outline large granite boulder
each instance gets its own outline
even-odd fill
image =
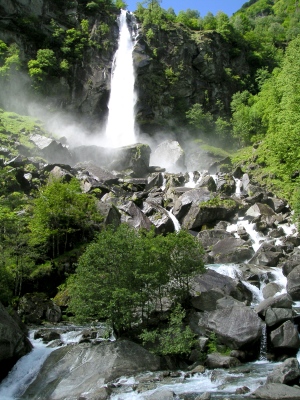
[[[275,327],[289,320],[293,320],[293,312],[292,308],[274,308],[270,307],[266,309],[265,317],[265,321],[268,327]]]
[[[284,323],[278,328],[271,332],[270,337],[272,345],[276,350],[280,349],[285,350],[292,350],[296,353],[300,346],[300,342],[299,335],[297,329],[293,323],[293,322],[289,320]]]
[[[248,288],[239,280],[235,280],[227,276],[222,275],[213,270],[208,269],[207,272],[194,278],[191,283],[191,301],[194,308],[203,311],[212,311],[216,309],[217,301],[227,295],[229,295],[238,300],[250,304],[252,298],[252,294]]]
[[[73,163],[73,159],[72,155],[67,147],[58,141],[42,136],[38,134],[31,134],[30,139],[35,145],[38,150],[38,154],[44,158],[51,163],[62,163],[71,164]]]
[[[149,146],[141,143],[136,144],[122,147],[114,149],[112,161],[108,164],[108,169],[113,170],[121,171],[126,170],[133,170],[133,177],[141,177],[146,176],[149,171],[149,167],[151,150]]]
[[[210,355],[209,353],[205,362],[205,366],[210,369],[220,368],[224,368],[226,369],[238,366],[242,363],[237,359],[237,358],[220,354],[218,353],[211,353]]]
[[[143,212],[149,219],[155,227],[156,234],[164,234],[174,232],[175,227],[169,212],[168,212],[162,207],[156,204],[149,198],[143,204]]]
[[[149,218],[144,214],[141,210],[133,201],[129,201],[129,202],[119,207],[119,209],[121,212],[121,222],[124,222],[137,229],[143,229],[150,230],[153,225]]]
[[[4,306],[0,302],[0,381],[6,376],[9,371],[18,360],[20,358],[29,352],[32,348],[31,344],[27,338],[26,332],[24,328],[18,323],[18,319],[10,316]]]
[[[41,324],[45,320],[54,323],[58,323],[61,319],[61,310],[59,306],[58,306],[43,293],[28,293],[23,296],[20,300],[18,309],[18,313],[23,320],[27,323]]]
[[[282,399],[291,400],[299,400],[300,398],[300,389],[297,387],[291,387],[287,385],[278,383],[269,383],[267,384],[259,387],[255,390],[253,394],[254,398],[258,399],[279,400],[284,400]]]
[[[245,241],[241,239],[233,237],[228,237],[224,239],[217,242],[212,248],[210,254],[213,258],[215,263],[241,263],[248,260],[253,256],[254,252],[253,248]]]
[[[299,384],[300,372],[300,367],[297,358],[287,358],[283,363],[279,365],[274,367],[273,371],[268,375],[267,379],[267,383],[278,383],[290,385],[297,384]]]
[[[292,306],[293,302],[291,297],[287,294],[283,294],[278,296],[269,298],[264,300],[257,305],[254,309],[261,317],[265,317],[267,311],[269,307],[272,308],[278,309],[279,308],[288,309],[292,309]]]
[[[253,264],[269,266],[273,267],[277,265],[281,257],[282,258],[283,257],[283,253],[278,247],[273,245],[269,243],[264,242],[257,251],[254,255],[249,262]]]
[[[218,174],[217,179],[216,188],[217,186],[217,191],[223,193],[227,195],[231,195],[231,194],[235,193],[236,189],[236,184],[234,178],[228,174]]]
[[[97,392],[106,384],[122,376],[130,376],[137,373],[147,371],[155,371],[160,369],[160,359],[133,342],[124,340],[113,342],[104,342],[97,345],[93,345],[86,343],[66,347],[58,349],[52,352],[45,362],[37,377],[25,392],[24,397],[33,400],[43,399],[54,400],[68,400],[79,399],[79,397],[88,391],[90,396],[94,395],[96,399]]]
[[[281,264],[283,275],[287,277],[289,274],[295,267],[300,265],[300,250],[299,248],[295,248],[292,253],[288,255],[288,258],[285,258],[283,262]]]
[[[249,307],[243,307],[236,306],[219,309],[208,313],[206,317],[206,328],[208,332],[214,332],[219,340],[233,350],[249,350],[253,351],[253,347],[259,348],[262,331],[263,323],[254,311]]]
[[[294,301],[296,301],[300,300],[300,265],[298,265],[288,274],[287,279],[287,287],[286,285],[287,292],[291,297]]]
[[[191,208],[192,204],[197,205],[198,205],[211,199],[212,196],[210,191],[205,187],[204,188],[194,189],[190,189],[184,193],[176,200],[174,205],[173,212],[177,219],[181,221],[187,214]]]
[[[218,242],[226,238],[232,238],[233,236],[232,234],[224,230],[218,229],[211,229],[207,230],[203,230],[198,233],[197,237],[200,241],[205,249],[210,248]]]

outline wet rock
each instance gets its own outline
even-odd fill
[[[255,204],[247,210],[246,215],[248,218],[249,216],[251,220],[252,219],[262,216],[272,216],[275,214],[273,210],[267,205],[265,204],[257,203]]]
[[[167,390],[159,390],[149,395],[145,395],[144,398],[146,400],[172,400],[175,398],[175,394],[173,391]]]
[[[233,357],[229,356],[225,356],[218,353],[211,353],[213,354],[208,354],[207,358],[205,362],[205,366],[210,369],[220,368],[224,368],[226,369],[238,366],[241,364],[239,360]]]
[[[101,202],[103,201],[98,201],[97,204],[97,209],[103,217],[103,222],[105,226],[112,226],[116,227],[120,225],[121,221],[121,214],[117,207],[112,204]]]
[[[40,329],[34,333],[34,339],[40,339],[40,338],[46,343],[51,342],[49,341],[60,339],[60,334],[58,331],[49,329]]]
[[[191,301],[194,308],[203,311],[211,311],[215,310],[217,301],[227,295],[229,295],[240,301],[245,301],[250,304],[252,298],[252,294],[248,288],[242,284],[239,280],[235,280],[227,276],[222,275],[213,270],[207,270],[207,272],[194,278],[191,283]]]
[[[296,351],[298,350],[300,345],[300,341],[297,329],[291,321],[287,321],[284,323],[278,328],[271,332],[270,336],[272,345],[276,349],[292,349]]]
[[[250,392],[250,390],[247,386],[243,386],[243,387],[238,388],[235,390],[235,394],[245,394]]]
[[[299,362],[298,362],[297,358],[287,358],[281,365],[275,366],[272,372],[268,375],[267,379],[267,383],[278,383],[290,385],[297,384],[299,384],[300,372]]]
[[[254,310],[262,317],[265,317],[266,312],[269,307],[274,308],[284,308],[291,309],[292,307],[293,302],[291,297],[287,294],[283,294],[278,296],[269,298],[264,300],[256,306],[255,306]]]
[[[278,252],[279,248],[269,243],[264,242],[257,251],[248,263],[274,267],[275,265],[276,267],[279,262],[280,258],[284,257],[283,256],[283,252],[279,250]]]
[[[165,234],[167,233],[174,232],[174,224],[171,218],[165,209],[161,206],[154,203],[153,203],[151,198],[148,198],[146,202],[143,203],[143,211],[144,213],[149,219],[155,227],[155,229],[156,233],[161,234]]]
[[[300,389],[298,388],[291,387],[284,384],[274,383],[269,383],[267,384],[259,387],[255,390],[253,394],[257,399],[280,400],[284,399],[291,400],[299,400],[300,396]]]
[[[300,265],[298,265],[288,274],[287,279],[287,287],[286,285],[287,292],[291,297],[294,301],[296,301],[300,300]]]
[[[274,282],[269,282],[262,290],[263,295],[264,299],[266,299],[272,297],[283,289],[280,285]]]
[[[123,171],[122,170],[132,169],[134,177],[141,177],[146,176],[149,170],[149,166],[151,150],[149,146],[141,143],[138,143],[133,145],[116,148],[113,153],[113,161],[107,167],[111,170]]]
[[[221,309],[235,307],[244,307],[246,306],[245,302],[242,302],[235,299],[231,296],[226,296],[217,300],[216,305],[216,309]]]
[[[202,394],[201,395],[196,397],[195,400],[210,400],[211,398],[211,394],[208,392],[206,392]]]
[[[163,184],[163,177],[162,173],[154,173],[149,176],[147,180],[147,184],[145,188],[146,191],[151,189],[155,187],[161,187]]]
[[[32,345],[27,338],[27,332],[20,325],[17,318],[13,318],[7,311],[4,306],[0,302],[0,381],[6,376],[9,371],[13,366],[21,357],[25,355],[32,349]]]
[[[105,383],[110,382],[122,376],[130,376],[137,373],[147,371],[155,371],[160,369],[160,361],[159,357],[153,355],[138,345],[126,340],[112,342],[106,342],[96,345],[87,344],[89,343],[68,346],[56,350],[52,352],[43,365],[38,375],[25,392],[24,397],[33,400],[49,398],[54,398],[58,400],[70,400],[78,397],[88,391],[90,396],[95,395],[102,388]]]

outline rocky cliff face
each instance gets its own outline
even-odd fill
[[[56,0],[8,0],[0,5],[0,39],[8,44],[16,42],[20,50],[22,68],[26,73],[22,80],[22,86],[15,86],[14,98],[31,86],[27,68],[28,60],[35,59],[37,50],[48,48],[54,50],[58,65],[64,57],[69,57],[69,69],[67,73],[58,69],[45,75],[42,90],[47,106],[71,111],[91,121],[101,121],[105,120],[110,89],[111,67],[118,40],[117,8],[90,10],[85,0],[60,2]],[[195,32],[180,24],[170,23],[168,29],[161,29],[155,25],[150,28],[138,28],[138,37],[133,56],[136,70],[137,112],[137,121],[143,131],[150,132],[163,129],[174,130],[179,126],[186,124],[185,113],[193,104],[200,103],[205,110],[217,114],[228,114],[232,94],[242,88],[250,69],[246,54],[246,49],[242,49],[236,44],[227,41],[217,32]],[[71,29],[80,30],[80,24],[83,19],[88,20],[89,44],[85,46],[80,57],[63,52],[63,33],[59,40],[56,29],[60,29],[65,32]],[[10,84],[6,89],[4,109],[14,85]],[[134,18],[128,14],[129,26],[134,29]]]

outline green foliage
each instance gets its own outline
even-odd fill
[[[122,9],[126,9],[128,5],[127,4],[127,3],[122,0],[115,0],[115,4],[117,8]]]
[[[49,49],[41,49],[37,51],[37,56],[35,60],[30,60],[28,63],[28,68],[29,74],[34,80],[39,82],[43,81],[44,77],[53,70],[56,65],[56,58],[53,50]]]
[[[77,244],[84,242],[92,238],[95,229],[97,229],[97,224],[101,221],[101,217],[97,212],[94,198],[81,192],[80,184],[76,179],[72,179],[69,183],[64,183],[58,180],[51,180],[46,187],[41,187],[38,198],[34,200],[33,216],[30,222],[29,227],[31,232],[30,243],[34,246],[45,249],[46,252],[54,258],[62,253],[71,249]]]
[[[144,330],[140,337],[143,341],[143,345],[149,345],[153,344],[152,349],[153,352],[158,355],[177,355],[187,355],[191,352],[192,348],[195,344],[195,334],[191,330],[189,326],[184,327],[183,322],[186,313],[181,307],[180,305],[177,305],[172,312],[169,319],[168,328],[151,331]]]
[[[117,332],[131,328],[136,323],[142,321],[146,322],[152,310],[160,306],[161,299],[168,294],[175,299],[182,299],[187,296],[191,279],[195,274],[203,272],[202,251],[201,243],[186,232],[182,232],[161,236],[154,236],[153,232],[139,232],[123,224],[116,230],[108,229],[101,232],[96,241],[89,245],[79,261],[76,273],[76,284],[71,287],[71,296],[70,309],[79,320],[98,319],[108,319]],[[167,284],[172,280],[172,285]]]
[[[188,9],[185,11],[179,11],[175,21],[179,23],[181,23],[193,30],[200,30],[201,26],[201,22],[200,15],[199,11],[195,10]]]
[[[197,129],[205,131],[211,131],[213,127],[213,118],[211,113],[209,112],[204,112],[202,104],[196,103],[191,108],[187,113],[186,111],[186,117],[190,125]]]
[[[0,77],[3,76],[8,77],[13,70],[15,70],[19,69],[20,65],[20,61],[19,54],[20,53],[18,45],[14,43],[8,46],[1,39],[0,42]]]

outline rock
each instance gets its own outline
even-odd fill
[[[269,266],[273,267],[278,265],[279,260],[283,257],[283,253],[282,251],[278,251],[278,247],[275,246],[269,243],[264,242],[257,251],[254,255],[249,262],[249,263],[253,264]]]
[[[31,134],[30,139],[35,145],[39,150],[39,155],[46,159],[50,163],[63,163],[73,165],[73,159],[72,155],[66,146],[59,142],[50,138],[45,137],[38,134]]]
[[[7,311],[4,306],[0,302],[0,381],[6,376],[9,371],[13,366],[20,358],[28,353],[32,349],[32,345],[27,338],[26,331],[19,325],[18,320],[9,315]]]
[[[215,223],[216,221],[228,219],[233,216],[237,208],[237,203],[231,199],[226,201],[221,199],[215,198],[217,200],[209,199],[213,201],[201,204],[201,202],[196,203],[192,203],[192,204],[187,214],[182,219],[182,227],[186,229],[195,230],[200,230],[203,225]]]
[[[233,237],[228,237],[222,240],[221,240],[214,245],[211,250],[210,254],[214,259],[216,263],[241,263],[248,260],[253,256],[254,252],[253,248],[248,243],[241,239]]]
[[[85,161],[78,164],[74,167],[79,170],[78,173],[78,179],[88,181],[91,185],[95,187],[99,187],[94,181],[101,183],[101,184],[109,186],[114,184],[118,184],[119,180],[117,177],[107,170],[101,167],[90,162]]]
[[[175,398],[175,394],[173,391],[167,390],[158,390],[160,391],[155,391],[155,392],[149,395],[145,395],[144,398],[146,400],[172,400]]]
[[[287,321],[284,323],[278,328],[271,332],[270,336],[271,342],[274,348],[277,349],[279,348],[284,349],[292,349],[296,351],[298,350],[300,345],[300,341],[297,329],[291,321]]]
[[[259,347],[263,324],[261,320],[253,310],[248,307],[233,307],[229,308],[225,308],[207,313],[206,328],[208,332],[214,332],[221,341],[224,344],[233,350],[245,350],[249,349],[253,350],[252,347]]]
[[[182,194],[175,202],[173,210],[173,213],[180,222],[185,216],[186,216],[190,209],[192,205],[193,204],[198,205],[202,203],[211,199],[211,195],[210,191],[205,188],[201,188],[199,189],[195,189],[189,190],[185,193]]]
[[[299,363],[297,359],[298,358],[287,358],[281,365],[275,366],[272,372],[268,375],[267,380],[267,384],[270,383],[278,383],[290,385],[297,384],[299,384],[300,370]]]
[[[286,258],[284,260],[281,264],[283,275],[287,277],[289,274],[295,267],[300,265],[300,250],[299,248],[295,248],[293,252]]]
[[[211,398],[211,394],[209,392],[205,392],[199,396],[196,397],[195,400],[210,400]]]
[[[205,176],[201,178],[199,182],[196,184],[195,188],[207,187],[207,189],[211,192],[216,192],[217,188],[215,181],[212,176],[208,175],[205,175]]]
[[[217,300],[216,305],[216,309],[221,309],[235,307],[244,307],[246,306],[245,302],[242,302],[235,299],[231,296],[226,296]]]
[[[300,396],[300,389],[298,388],[291,387],[284,384],[274,383],[269,383],[267,384],[259,387],[255,390],[253,394],[257,399],[280,400],[286,399],[289,400],[299,400]]]
[[[246,215],[247,216],[253,219],[262,216],[272,216],[275,214],[273,210],[267,205],[265,204],[257,203],[255,204],[247,210]]]
[[[288,274],[287,279],[287,284],[286,288],[287,292],[291,297],[294,301],[296,301],[300,300],[300,265],[298,265]]]
[[[87,343],[63,347],[52,352],[43,365],[38,375],[25,392],[24,397],[33,400],[49,398],[54,398],[57,400],[71,400],[77,398],[85,392],[89,392],[89,396],[97,393],[105,383],[112,381],[122,376],[130,376],[137,373],[147,371],[155,371],[160,369],[160,361],[159,357],[153,355],[135,343],[125,340],[112,342],[103,342],[97,345],[92,345]]]
[[[265,317],[266,312],[269,307],[274,308],[284,308],[291,309],[292,307],[293,302],[291,297],[287,294],[283,294],[278,296],[269,298],[264,300],[256,306],[255,307],[254,309],[260,316]]]
[[[51,342],[49,341],[60,339],[60,334],[58,331],[46,329],[40,329],[34,333],[34,339],[38,339],[40,338],[46,343]]]
[[[285,200],[272,197],[269,197],[267,201],[267,203],[274,211],[274,212],[278,214],[278,213],[282,212],[287,205],[287,203]]]
[[[172,232],[174,232],[174,224],[170,216],[166,210],[162,207],[153,203],[151,198],[148,198],[146,202],[143,203],[143,212],[149,219],[155,227],[155,232],[158,234],[164,234]]]
[[[291,308],[273,308],[269,307],[266,311],[265,316],[265,320],[266,324],[271,327],[275,326],[289,320],[292,320],[293,316],[293,312]]]
[[[145,188],[146,192],[147,191],[155,187],[159,187],[163,186],[163,177],[162,173],[154,173],[149,176],[147,180],[147,184]]]
[[[262,291],[264,299],[266,299],[272,297],[283,289],[280,285],[274,282],[270,282],[264,287],[263,287]]]
[[[231,238],[234,236],[233,235],[225,230],[217,229],[205,229],[207,230],[203,230],[198,233],[197,238],[199,239],[202,244],[204,249],[209,248],[210,248],[218,242],[226,238]]]
[[[127,202],[129,203],[123,205],[119,207],[119,210],[123,211],[121,218],[121,221],[127,223],[131,226],[137,229],[143,229],[150,230],[153,225],[149,218],[145,215],[135,203],[131,201]]]
[[[191,301],[194,308],[203,311],[211,311],[215,310],[217,301],[227,295],[229,295],[240,301],[245,301],[250,304],[252,298],[252,294],[248,288],[242,284],[242,282],[220,274],[213,270],[208,269],[205,273],[194,278],[191,283]]]
[[[31,323],[40,324],[44,320],[50,317],[49,322],[59,322],[61,318],[61,309],[57,306],[50,300],[47,297],[44,293],[28,293],[21,298],[19,304],[18,313],[22,319],[23,318],[26,323]]]
[[[97,209],[103,217],[103,222],[105,226],[110,226],[117,227],[120,225],[121,221],[121,214],[117,207],[112,204],[101,202],[103,201],[98,201],[97,204]]]
[[[185,154],[179,143],[176,141],[168,140],[159,144],[152,154],[151,157],[151,165],[159,165],[164,168],[166,168],[170,172],[179,172],[186,169],[185,164]]]
[[[236,185],[235,181],[232,176],[231,176],[228,174],[219,174],[217,177],[217,181],[216,185],[217,187],[217,191],[225,194],[230,196],[231,194],[235,193],[236,189]]]
[[[235,392],[235,394],[245,394],[250,392],[250,389],[248,387],[244,386],[243,387],[237,388]]]
[[[113,160],[107,168],[120,171],[128,169],[132,169],[133,171],[134,177],[141,177],[146,176],[149,170],[149,166],[151,150],[149,146],[141,143],[138,143],[133,145],[116,148],[113,154]]]
[[[241,364],[239,360],[233,357],[229,356],[225,356],[218,353],[211,353],[213,354],[208,354],[207,358],[205,362],[205,366],[210,369],[220,368],[224,368],[226,369],[238,366]]]

